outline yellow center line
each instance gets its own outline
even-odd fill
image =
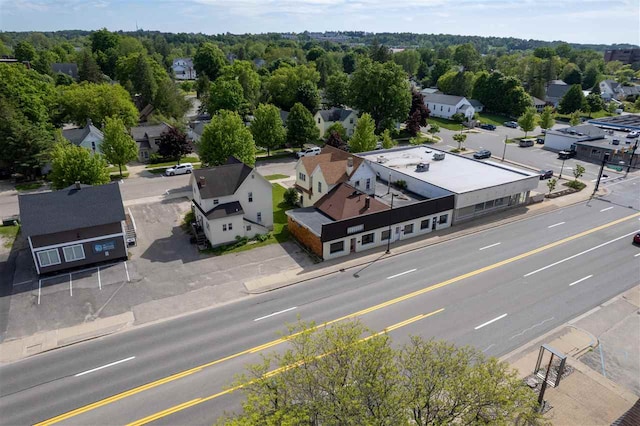
[[[636,213],[579,233],[521,254],[436,284],[393,299],[342,317],[327,322],[314,327],[318,329],[343,320],[361,316],[449,285],[480,274],[531,256],[585,236],[616,225],[640,216],[640,213]],[[289,336],[274,340],[266,343],[196,367],[132,389],[110,397],[76,409],[44,421],[34,426],[51,425],[70,418],[120,400],[146,390],[162,385],[198,371],[247,354],[258,352],[285,342],[298,334]]]
[[[203,398],[197,398],[156,413],[128,424],[126,426],[141,426],[170,415],[194,406],[220,397],[240,389],[246,386],[254,383],[261,379],[255,379],[244,384],[235,386],[231,388]],[[362,342],[385,333],[401,328],[417,321],[435,315],[445,310],[442,308],[427,314],[421,314],[396,324],[390,326],[379,332],[374,333],[360,340]],[[293,364],[280,367],[264,374],[261,378],[267,378],[281,373],[287,370],[301,366],[306,362],[300,361]],[[326,353],[311,358],[314,360],[322,358],[330,354]]]

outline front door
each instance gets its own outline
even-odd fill
[[[356,238],[351,238],[350,241],[350,251],[351,253],[355,252],[356,248]]]
[[[432,220],[432,230],[436,230],[437,223],[436,218],[435,216]]]

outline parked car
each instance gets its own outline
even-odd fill
[[[558,153],[558,158],[562,160],[564,160],[572,158],[576,156],[576,151],[572,150],[568,151],[563,150]]]
[[[636,244],[640,245],[640,233],[636,233],[633,238],[633,243]]]
[[[517,122],[513,121],[508,121],[503,123],[504,126],[516,129],[518,128],[518,126]]]
[[[620,140],[618,139],[613,139],[612,142],[613,145],[618,145],[620,144]]]
[[[490,158],[492,154],[491,151],[485,149],[478,151],[472,155],[476,159],[483,159]]]
[[[484,123],[479,126],[481,129],[493,131],[496,130],[496,126],[492,124]]]
[[[627,134],[627,138],[638,138],[640,136],[640,132],[638,131],[632,131]]]
[[[540,170],[539,172],[539,176],[540,180],[544,180],[549,179],[553,177],[553,171],[551,170]]]
[[[298,158],[302,158],[302,157],[319,155],[321,152],[321,148],[319,147],[311,147],[313,148],[308,148],[298,152],[297,155]]]
[[[543,138],[537,138],[536,141],[537,144],[543,144],[545,143],[545,139]]]
[[[531,139],[521,139],[519,142],[519,146],[522,147],[530,147],[534,145],[534,141]]]
[[[193,165],[190,163],[184,163],[172,167],[167,169],[166,168],[165,175],[170,176],[172,176],[182,174],[188,174],[192,173],[193,169]]]

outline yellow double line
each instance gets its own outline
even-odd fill
[[[390,300],[317,326],[317,329],[343,320],[361,316],[366,314],[398,303],[449,285],[480,274],[531,256],[594,233],[640,216],[639,212],[560,240],[507,259],[436,284]],[[54,424],[59,422],[117,401],[141,392],[173,381],[189,375],[208,367],[248,354],[259,352],[285,342],[293,336],[288,336],[264,344],[199,366],[135,388],[68,412],[36,424],[36,426]]]

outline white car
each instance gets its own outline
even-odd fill
[[[188,174],[192,173],[193,169],[193,165],[190,163],[184,163],[172,167],[167,169],[166,168],[165,175],[170,176],[172,176],[182,174]]]
[[[638,138],[640,136],[640,132],[638,131],[632,131],[628,133],[626,137],[629,138]]]
[[[303,150],[298,152],[297,154],[298,158],[302,158],[302,157],[318,155],[322,152],[320,147],[314,147],[312,148],[305,149]]]

